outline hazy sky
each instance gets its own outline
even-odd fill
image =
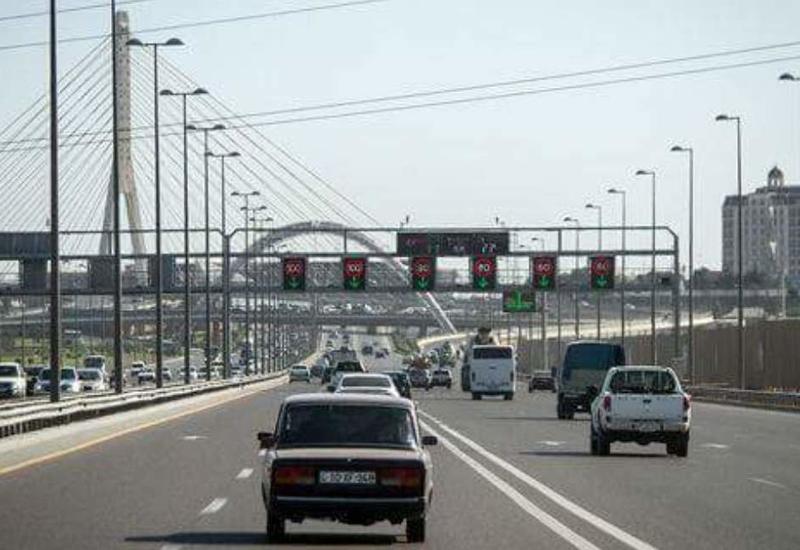
[[[629,223],[649,223],[649,182],[632,176],[636,168],[655,168],[658,172],[659,221],[674,226],[685,240],[687,224],[686,157],[666,152],[673,142],[695,146],[697,173],[697,263],[720,265],[720,207],[723,195],[735,191],[735,127],[712,121],[719,111],[743,116],[744,178],[746,190],[763,184],[770,166],[779,164],[792,182],[800,170],[800,86],[776,81],[782,71],[800,71],[800,60],[737,70],[476,103],[341,119],[270,126],[266,130],[381,220],[394,225],[407,213],[417,225],[489,225],[497,215],[510,224],[551,225],[572,214],[588,224],[596,215],[584,209],[586,201],[604,204],[606,223],[618,222],[619,201],[604,192],[611,185],[629,189]],[[239,111],[248,112],[566,72],[800,40],[800,3],[789,0],[627,0],[547,2],[520,0],[391,0],[384,3],[146,35],[148,39],[182,38],[190,47],[164,54]],[[319,0],[152,0],[128,5],[133,29],[325,4]],[[0,51],[0,72],[4,84],[0,104],[0,126],[8,121],[46,88],[45,48]],[[607,75],[518,86],[522,90],[800,54],[800,45],[761,53]],[[46,39],[47,18],[0,22],[0,45]],[[107,27],[105,11],[86,11],[61,16],[62,37],[102,33]],[[0,16],[46,10],[45,0],[2,0]],[[64,69],[87,51],[91,42],[62,45]],[[62,0],[61,8],[91,4],[92,0]]]

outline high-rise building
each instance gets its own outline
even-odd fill
[[[778,275],[782,273],[793,278],[800,276],[800,185],[786,185],[783,172],[776,166],[769,171],[766,184],[743,196],[742,215],[742,242],[743,270],[745,274]],[[733,274],[738,272],[737,243],[737,231],[738,199],[736,195],[725,196],[722,208],[722,245],[723,271]]]

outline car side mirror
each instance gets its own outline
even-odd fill
[[[423,446],[436,446],[438,443],[438,438],[432,435],[422,436],[422,442]]]
[[[274,434],[267,432],[260,432],[257,434],[257,438],[260,444],[260,448],[263,449],[271,448],[275,442]]]

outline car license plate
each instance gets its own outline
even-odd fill
[[[342,484],[367,485],[376,483],[376,475],[374,471],[326,471],[322,470],[319,475],[319,484]]]
[[[639,431],[644,432],[655,432],[659,430],[660,426],[657,422],[643,422],[638,425]]]

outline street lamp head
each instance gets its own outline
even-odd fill
[[[186,130],[194,131],[198,130],[198,127],[196,125],[192,124],[187,124],[185,128],[186,128]]]
[[[671,147],[670,151],[673,152],[687,152],[691,149],[678,145],[674,145],[676,146]]]
[[[598,205],[596,205],[592,203],[587,203],[585,206],[585,208],[590,209],[598,209],[601,207]]]
[[[172,96],[176,94],[172,91],[173,90],[168,89],[164,89],[160,91],[159,95],[164,96]]]
[[[640,169],[635,172],[636,177],[637,176],[654,175],[654,172],[650,170],[646,170]]]
[[[571,216],[567,216],[563,218],[563,222],[571,222],[578,223],[578,219],[575,218]]]
[[[607,191],[607,193],[612,194],[624,194],[625,192],[626,191],[614,188],[609,188]]]
[[[191,92],[191,95],[206,95],[209,93],[206,89],[202,88],[196,88],[195,90]]]
[[[792,74],[790,73],[784,73],[779,76],[779,80],[782,81],[795,81],[799,79]]]
[[[143,42],[137,38],[130,38],[126,43],[127,46],[144,46]]]
[[[237,151],[228,152],[226,156],[233,158],[239,157],[242,155]]]
[[[727,121],[731,120],[731,117],[729,115],[725,114],[720,114],[715,117],[716,122],[717,121]]]
[[[183,41],[177,38],[172,38],[168,39],[163,45],[168,46],[181,46],[185,45]]]
[[[226,129],[225,125],[221,124],[216,124],[210,129],[214,131],[224,130]]]

